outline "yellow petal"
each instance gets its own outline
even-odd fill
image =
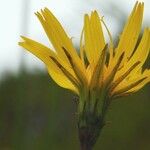
[[[144,80],[137,86],[126,92],[131,93],[138,91],[139,90],[149,82],[150,82],[150,70],[145,70],[143,74],[142,73],[141,77],[148,77]]]
[[[104,68],[106,57],[107,47],[109,46],[106,45],[103,50],[100,57],[99,56],[99,60],[96,65],[93,72],[91,79],[90,86],[91,90],[95,89],[94,90],[97,88],[98,90],[99,85],[101,85],[103,78]]]
[[[150,29],[146,28],[143,35],[139,45],[138,46],[138,47],[129,61],[126,66],[126,67],[130,66],[138,60],[141,62],[140,64],[136,69],[135,71],[134,69],[134,72],[138,71],[138,69],[142,67],[146,60],[149,54],[150,50]]]
[[[60,63],[56,58],[52,57],[50,57],[52,60],[56,65],[64,74],[71,82],[73,85],[79,89],[81,88],[79,87],[81,87],[79,82],[78,81],[66,68],[60,64]]]
[[[57,19],[50,11],[48,8],[45,8],[43,12],[42,10],[42,13],[46,21],[46,22],[53,31],[55,35],[59,41],[59,45],[60,43],[61,47],[65,47],[73,56],[74,54],[76,58],[77,57],[77,53],[73,46],[72,41],[67,35],[63,28]]]
[[[83,63],[79,57],[76,50],[74,48],[71,40],[67,35],[59,22],[50,11],[46,8],[42,12],[43,17],[39,14],[37,15],[39,18],[42,24],[44,24],[43,26],[49,38],[56,50],[58,55],[58,58],[63,59],[71,68],[71,65],[65,53],[64,52],[64,48],[66,49],[71,56],[74,61],[74,62],[78,67],[80,71],[81,69],[84,73],[85,68]],[[42,17],[45,19],[44,21],[40,18]]]
[[[116,49],[116,56],[117,58],[121,55],[122,51],[123,51],[127,52],[125,54],[124,60],[127,61],[127,60],[131,55],[134,50],[135,47],[137,42],[141,27],[143,15],[144,4],[143,3],[139,3],[137,2],[130,16],[126,25],[125,26],[122,34],[117,48]]]
[[[94,69],[92,64],[89,64],[87,67],[86,72],[88,83],[88,85],[90,85],[91,79],[93,72]]]
[[[21,38],[25,41],[21,42],[19,42],[19,45],[26,49],[36,56],[41,60],[47,65],[49,65],[50,61],[50,56],[56,57],[55,56],[57,55],[53,52],[55,51],[53,51],[47,47],[37,42],[26,37],[21,36],[23,37]]]
[[[59,67],[54,64],[50,64],[52,65],[47,66],[48,71],[53,80],[60,86],[64,88],[68,89],[74,92],[78,95],[79,95],[79,91],[77,87],[75,87],[72,83],[64,74],[60,69],[61,68],[57,68]]]
[[[87,78],[85,73],[83,69],[82,71],[82,68],[77,64],[79,63],[76,63],[69,53],[65,48],[63,48],[65,53],[67,57],[74,72],[80,82],[81,85],[86,87],[88,83],[87,82]]]
[[[113,83],[112,81],[111,90],[115,91],[113,90],[116,89],[116,86],[117,88],[119,84],[120,85],[125,79],[125,82],[127,78],[128,80],[130,73],[131,75],[131,72],[141,63],[138,61],[136,62],[131,66],[126,70],[128,71],[122,72],[124,73],[117,78],[114,78],[114,79]]]
[[[142,74],[141,71],[138,71],[136,75],[131,77],[130,78],[125,80],[116,87],[112,93],[112,95],[115,95],[115,97],[122,96],[126,96],[139,90],[140,89],[149,82],[150,82],[150,70],[146,69],[148,70],[145,70]],[[142,68],[141,69],[142,71]]]
[[[113,93],[112,96],[116,96],[121,95],[124,93],[126,93],[132,89],[137,87],[138,86],[147,79],[147,77],[143,77],[141,78],[142,77],[138,78],[138,79],[126,82],[126,85],[125,82],[122,83],[111,92]]]
[[[78,55],[76,51],[73,46],[71,39],[68,37],[63,28],[59,22],[51,12],[46,8],[43,10],[45,11],[41,10],[41,13],[43,14],[37,13],[36,14],[40,21],[50,41],[54,47],[57,52],[58,56],[59,57],[65,61],[69,64],[69,62],[63,50],[63,46],[67,50],[76,61],[76,63],[80,63],[80,66],[83,67],[81,60],[80,60]]]
[[[93,38],[93,45],[94,43],[93,47],[95,47],[95,50],[93,50],[94,55],[94,59],[97,59],[97,62],[101,54],[103,49],[104,49],[105,45],[104,35],[103,34],[101,22],[97,12],[95,10],[91,15],[91,21],[90,26],[91,24],[92,37],[90,38]]]
[[[98,60],[105,45],[104,37],[101,24],[99,17],[96,11],[94,11],[93,13],[92,11],[91,17],[90,19],[88,15],[85,15],[84,24],[84,31],[85,47],[85,51],[89,62],[92,63],[94,62],[96,64]]]
[[[142,67],[146,60],[150,51],[150,31],[147,27],[144,31],[144,33],[140,42],[140,43],[137,48],[133,54],[133,55],[128,62],[126,62],[122,68],[121,67],[120,71],[118,71],[115,77],[116,78],[117,78],[123,74],[123,73],[127,71],[125,70],[128,70],[128,68],[138,61],[140,61],[140,64],[136,66],[137,67],[133,70],[132,71],[130,75],[130,76],[134,76],[135,73]]]
[[[90,63],[93,61],[93,57],[92,53],[93,49],[93,44],[91,38],[91,33],[90,24],[90,20],[88,15],[85,15],[84,20],[84,32],[85,46],[85,50],[87,58]]]
[[[56,54],[51,50],[43,45],[37,42],[25,37],[21,37],[24,39],[24,42],[20,42],[19,45],[23,47],[29,51],[43,61],[46,65],[48,69],[48,71],[50,75],[56,83],[60,86],[64,88],[69,89],[76,93],[77,94],[79,93],[77,87],[74,86],[71,82],[64,74],[56,64],[52,61],[51,61],[50,57],[52,56],[52,57],[56,58]]]
[[[112,81],[113,81],[116,74],[119,69],[121,63],[124,56],[124,52],[119,58],[116,64],[113,68],[111,72],[108,70],[108,69],[107,67],[104,75],[104,82],[105,86],[109,86],[107,85],[111,86]]]
[[[40,21],[48,37],[54,48],[59,56],[60,57],[65,61],[67,62],[67,59],[62,49],[62,41],[61,43],[58,33],[57,35],[54,29],[55,28],[53,25],[53,27],[48,24],[47,21],[48,20],[45,20],[41,14],[37,12],[36,15]]]

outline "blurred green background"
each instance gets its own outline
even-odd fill
[[[32,72],[27,72],[25,69],[16,74],[6,74],[0,82],[0,150],[75,150],[79,149],[79,144],[77,132],[76,119],[76,104],[74,101],[74,96],[70,92],[59,87],[53,82],[47,74],[39,70],[35,70]],[[147,85],[144,89],[133,95],[113,102],[108,113],[107,118],[108,122],[104,128],[98,142],[95,147],[95,150],[140,150],[149,150],[150,148],[150,86]]]
[[[38,0],[39,1],[31,0],[4,0],[0,6],[0,18],[4,18],[1,22],[0,35],[1,42],[0,45],[0,150],[79,150],[79,145],[76,121],[76,104],[74,95],[70,92],[61,88],[54,83],[46,72],[43,71],[43,64],[41,65],[39,60],[30,54],[24,53],[24,50],[20,49],[17,44],[19,40],[19,35],[25,35],[42,43],[49,46],[48,40],[40,24],[34,14],[37,11],[46,6],[53,12],[63,25],[70,37],[74,37],[73,41],[77,48],[79,45],[79,38],[83,23],[83,14],[88,13],[92,10],[96,9],[103,16],[104,14],[106,23],[111,32],[115,43],[116,43],[128,16],[136,1],[137,0],[132,0],[128,1],[124,0],[65,0],[58,1]],[[94,150],[150,150],[150,85],[146,85],[143,89],[131,96],[119,99],[116,101],[112,102],[111,106],[107,115],[107,122],[95,147]],[[150,4],[150,0],[143,0],[145,3],[145,14],[143,23],[145,27],[150,25],[150,15],[149,10]],[[147,68],[150,68],[150,64],[148,64]]]

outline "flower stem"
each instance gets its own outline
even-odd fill
[[[87,143],[85,143],[81,145],[81,150],[92,150],[92,147]]]
[[[101,130],[102,129],[104,125],[102,121],[101,123],[101,120],[95,120],[97,121],[91,123],[87,122],[89,123],[83,125],[82,121],[80,122],[78,122],[79,139],[80,141],[81,150],[92,150],[100,134]]]
[[[80,144],[81,150],[92,150],[92,149],[93,145],[92,147],[91,139],[89,138],[91,138],[87,130],[82,128],[79,129],[79,134]]]
[[[86,145],[82,145],[81,147],[81,150],[92,150],[92,148],[88,145],[84,144]]]

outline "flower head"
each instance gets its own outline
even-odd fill
[[[37,42],[22,36],[23,41],[18,44],[32,53],[44,62],[50,75],[57,84],[74,92],[79,96],[79,103],[78,107],[79,119],[78,123],[81,142],[85,137],[88,142],[89,140],[92,146],[95,142],[104,123],[104,117],[107,109],[112,99],[122,96],[128,95],[137,91],[150,81],[150,70],[148,69],[143,70],[143,66],[148,56],[150,48],[150,28],[146,28],[141,38],[139,39],[141,29],[144,5],[143,3],[137,2],[127,22],[119,39],[119,41],[116,47],[114,47],[111,35],[102,17],[101,19],[97,12],[93,11],[90,16],[87,13],[84,18],[84,24],[80,42],[80,50],[79,55],[73,45],[71,38],[69,38],[59,22],[51,12],[46,8],[40,12],[37,12],[36,15],[40,21],[49,39],[53,46],[53,49],[47,47]],[[106,43],[103,32],[102,25],[105,27],[110,38],[110,44]],[[86,130],[87,137],[84,135]]]
[[[48,37],[54,48],[53,50],[37,42],[25,37],[22,37],[24,41],[18,44],[23,47],[35,55],[39,58],[46,64],[48,71],[50,75],[57,84],[64,88],[70,89],[79,95],[84,92],[88,93],[92,91],[96,91],[96,93],[100,93],[103,89],[107,90],[107,94],[111,97],[115,97],[127,95],[137,91],[150,81],[150,70],[147,69],[143,71],[142,67],[149,53],[150,45],[150,29],[146,28],[139,43],[138,41],[142,23],[144,4],[137,2],[128,20],[120,37],[117,47],[113,47],[111,35],[104,22],[102,17],[101,19],[97,12],[93,11],[90,16],[86,14],[84,18],[84,24],[83,31],[81,36],[80,49],[80,56],[77,52],[72,43],[72,40],[67,35],[61,25],[51,12],[46,8],[40,12],[37,12],[36,15],[40,21]],[[105,26],[110,36],[110,45],[106,44],[102,27],[102,23]]]

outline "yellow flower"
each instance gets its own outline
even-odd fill
[[[114,97],[123,96],[137,91],[150,81],[150,70],[147,69],[143,71],[142,67],[149,53],[150,45],[150,29],[148,28],[145,29],[142,37],[138,43],[138,41],[142,23],[144,4],[137,2],[128,20],[120,37],[119,42],[116,48],[114,48],[112,40],[111,35],[104,22],[98,15],[96,11],[92,12],[90,16],[86,14],[84,18],[84,24],[83,31],[81,36],[80,49],[80,56],[77,52],[72,43],[72,40],[67,35],[61,25],[51,12],[46,8],[39,13],[38,11],[36,15],[40,21],[47,35],[55,50],[49,48],[37,42],[25,37],[22,37],[24,41],[18,44],[23,47],[32,53],[39,58],[46,64],[48,71],[50,75],[57,84],[64,88],[70,89],[79,95],[84,92],[88,93],[94,90],[94,91],[99,92],[103,89],[107,89],[107,93],[111,98]],[[105,26],[110,36],[110,43],[108,47],[106,44],[102,28],[102,23]]]
[[[122,96],[128,95],[137,91],[150,81],[150,70],[148,69],[143,70],[143,66],[148,56],[150,48],[150,28],[146,28],[141,38],[139,40],[142,23],[144,4],[137,1],[119,39],[119,41],[116,47],[114,47],[111,35],[102,17],[101,19],[97,12],[93,11],[90,16],[87,13],[84,18],[84,26],[81,34],[80,47],[80,52],[78,53],[74,47],[71,38],[68,37],[61,25],[52,13],[46,8],[40,12],[37,12],[36,15],[40,21],[49,39],[53,46],[53,49],[47,47],[37,42],[22,36],[23,42],[19,42],[19,45],[23,47],[32,53],[44,62],[50,75],[57,84],[64,88],[69,89],[77,94],[79,98],[78,112],[79,116],[78,123],[81,146],[85,144],[90,143],[92,147],[95,143],[100,131],[104,124],[104,118],[109,105],[112,99]],[[105,27],[110,38],[110,44],[106,44],[103,32],[102,25]]]

